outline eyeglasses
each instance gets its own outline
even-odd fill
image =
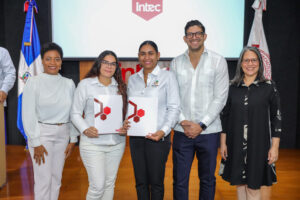
[[[62,61],[63,60],[59,57],[54,58],[48,57],[46,57],[45,60],[47,62],[52,62],[53,61],[57,63]]]
[[[254,58],[250,59],[243,59],[242,62],[249,64],[250,62],[253,63],[257,63],[258,61],[258,59],[257,58]]]
[[[102,59],[101,64],[112,67],[116,67],[117,65],[117,63],[115,62],[109,62],[105,60],[103,60]]]
[[[203,32],[198,31],[200,32],[196,32],[194,33],[190,32],[186,33],[186,37],[189,39],[193,38],[194,35],[197,39],[198,38],[202,37],[206,34]]]

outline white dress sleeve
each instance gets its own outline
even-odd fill
[[[39,127],[37,114],[36,112],[38,92],[37,90],[38,80],[33,78],[29,78],[26,83],[23,91],[22,102],[22,120],[24,129],[29,141],[31,145],[31,146],[36,147],[41,145],[40,138],[40,129]]]

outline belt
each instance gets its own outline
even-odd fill
[[[42,124],[49,125],[61,126],[68,123],[70,122],[62,123],[46,123],[38,121],[38,123]]]

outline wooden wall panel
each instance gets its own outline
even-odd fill
[[[91,68],[94,62],[95,61],[81,61],[79,66],[80,66],[79,70],[80,74],[80,80],[82,80]]]

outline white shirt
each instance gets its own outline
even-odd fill
[[[0,47],[0,90],[3,91],[7,94],[8,94],[9,90],[13,87],[16,77],[16,71],[10,56],[8,51],[4,48]]]
[[[61,76],[60,74],[56,75],[51,75],[44,73],[29,78],[26,83],[23,91],[22,104],[22,118],[24,129],[29,141],[33,147],[40,146],[40,133],[39,122],[44,123],[52,124],[61,123],[66,123],[70,122],[70,114],[75,86],[74,82],[70,79]],[[77,136],[78,134],[72,124],[70,124],[70,142],[77,142]]]
[[[227,63],[224,58],[216,53],[205,48],[204,51],[196,68],[194,69],[190,61],[188,50],[181,55],[173,59],[171,63],[170,70],[175,72],[179,85],[181,101],[181,113],[179,117],[179,122],[187,120],[197,123],[203,122],[208,128],[200,134],[204,134],[220,132],[222,129],[219,114],[222,110],[226,102],[228,93],[229,81]],[[176,131],[184,132],[180,124],[178,123],[175,128]]]
[[[170,132],[177,122],[180,111],[180,101],[178,84],[175,76],[172,72],[160,69],[157,65],[152,72],[148,74],[147,82],[147,86],[145,88],[144,76],[143,69],[129,77],[128,84],[128,97],[158,97],[158,107],[157,130],[162,130],[165,134],[166,137]]]
[[[86,136],[83,132],[90,127],[94,126],[94,97],[98,95],[118,95],[118,84],[113,77],[110,85],[106,86],[99,82],[98,77],[93,78],[86,78],[81,81],[80,82],[75,92],[74,97],[71,114],[71,119],[73,123],[81,133],[81,140],[95,144],[102,145],[115,145],[125,141],[125,136],[121,136],[117,133],[101,135],[97,138],[90,138]],[[81,116],[84,112],[84,118]]]

